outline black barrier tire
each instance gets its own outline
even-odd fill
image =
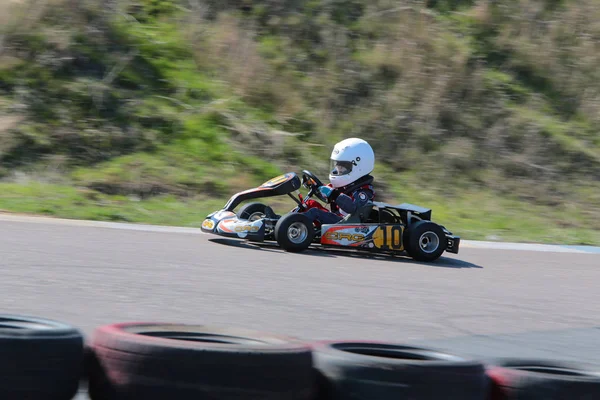
[[[487,369],[487,373],[492,382],[490,400],[509,400],[513,399],[526,400],[585,400],[600,399],[600,368],[596,368],[582,364],[576,364],[559,361],[532,359],[506,358],[489,362]]]
[[[361,399],[396,400],[407,399],[430,400],[483,400],[488,392],[489,380],[485,374],[485,366],[480,362],[464,359],[458,356],[430,349],[413,347],[388,343],[337,341],[312,343],[315,368],[319,377],[319,391],[317,399],[322,400],[334,399],[339,400]]]
[[[30,316],[6,314],[0,314],[0,399],[5,400],[70,400],[76,395],[83,373],[83,360],[84,338],[82,333],[72,326],[56,321]]]
[[[308,400],[313,398],[315,385],[311,350],[307,345],[292,338],[241,329],[209,327],[194,325],[155,323],[127,323],[98,327],[90,344],[93,355],[90,361],[89,394],[91,399],[100,400],[209,399],[264,400],[279,399]]]

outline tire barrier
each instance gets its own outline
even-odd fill
[[[84,338],[82,333],[74,327],[60,322],[29,316],[0,314],[0,398],[4,400],[70,400],[76,395],[83,372],[84,358]]]
[[[548,360],[510,358],[484,362],[433,349],[384,342],[344,341],[305,342],[295,338],[236,328],[152,322],[146,323],[121,323],[97,327],[88,342],[79,330],[67,324],[36,317],[0,314],[0,400],[74,400],[81,383],[87,382],[87,398],[94,400],[178,400],[182,399],[241,400],[390,400],[450,400],[583,400],[600,399],[600,368]]]
[[[560,400],[564,399],[583,400],[600,399],[600,372],[593,372],[592,366],[586,368],[582,365],[547,360],[506,358],[492,363],[488,368],[487,372],[492,384],[490,400]]]
[[[182,399],[234,399],[238,400],[279,399],[309,400],[313,398],[314,385],[311,349],[305,344],[297,340],[270,334],[239,329],[155,323],[129,323],[98,327],[90,344],[92,355],[89,367],[89,388],[90,398],[96,400],[128,399],[135,400]]]
[[[313,347],[316,370],[319,376],[319,398],[344,400],[357,399],[377,399],[381,400],[416,399],[478,400],[485,399],[488,391],[488,381],[485,368],[481,362],[464,359],[458,356],[429,349],[386,343],[354,342],[338,342],[317,342]]]

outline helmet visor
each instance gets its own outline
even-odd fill
[[[352,162],[347,161],[331,160],[330,170],[330,174],[336,176],[346,175],[350,173],[352,170],[353,165]]]

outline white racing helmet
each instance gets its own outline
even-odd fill
[[[349,138],[337,143],[334,148],[331,154],[331,167],[329,177],[330,182],[334,188],[340,188],[352,183],[373,171],[375,158],[374,153],[370,145],[364,140],[357,138]]]

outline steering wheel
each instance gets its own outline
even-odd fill
[[[322,201],[327,202],[327,200],[321,193],[318,189],[320,186],[324,186],[323,184],[314,174],[307,170],[302,170],[302,184],[305,188],[309,189],[308,197],[314,194]]]

